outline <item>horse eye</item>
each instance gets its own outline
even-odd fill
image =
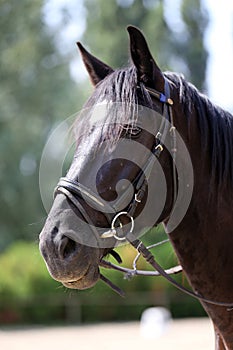
[[[123,133],[122,131],[122,136],[131,138],[135,138],[138,137],[142,130],[141,128],[137,126],[127,125],[122,125]]]

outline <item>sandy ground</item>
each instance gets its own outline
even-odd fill
[[[71,350],[75,349],[82,350],[86,349],[105,350],[143,350],[147,349],[180,350],[214,350],[214,337],[211,322],[207,319],[185,319],[181,320],[172,321],[165,333],[156,339],[145,339],[140,334],[140,324],[136,322],[132,323],[105,324],[86,326],[56,327],[48,328],[10,329],[0,329],[0,349],[5,350],[62,350],[66,349]]]

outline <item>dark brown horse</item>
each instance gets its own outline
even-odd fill
[[[182,76],[172,73],[162,73],[152,57],[144,37],[138,29],[129,26],[130,46],[132,66],[124,69],[114,70],[90,54],[78,43],[82,57],[95,89],[93,94],[88,101],[80,120],[75,127],[77,134],[77,146],[73,162],[66,177],[61,179],[56,190],[55,200],[43,230],[40,235],[40,249],[52,277],[71,288],[83,289],[93,286],[101,276],[99,268],[105,255],[112,254],[119,260],[119,256],[112,250],[120,240],[127,240],[140,250],[138,232],[142,229],[163,222],[181,265],[195,293],[213,322],[216,335],[216,349],[233,349],[233,311],[230,306],[233,302],[233,218],[232,214],[233,200],[233,118],[230,114],[215,106],[193,86],[185,81]],[[91,185],[95,181],[96,192]]]

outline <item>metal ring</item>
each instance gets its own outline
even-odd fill
[[[132,233],[134,229],[134,220],[132,216],[127,212],[126,211],[122,211],[122,212],[117,213],[113,219],[111,225],[111,230],[117,230],[116,226],[115,228],[115,223],[118,218],[122,215],[125,215],[130,218],[131,222],[131,227],[129,233]],[[116,233],[113,237],[117,240],[124,240],[127,238],[125,237],[121,237],[117,236],[117,235]]]

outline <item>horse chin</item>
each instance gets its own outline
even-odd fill
[[[90,288],[94,286],[96,284],[100,277],[99,267],[97,266],[90,265],[86,272],[82,277],[77,279],[77,281],[75,278],[69,281],[62,281],[62,284],[66,287],[72,289],[77,289],[81,290]]]

